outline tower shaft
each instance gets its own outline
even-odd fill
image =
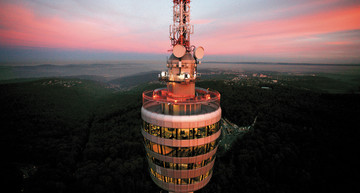
[[[195,82],[198,77],[197,68],[205,50],[201,47],[196,48],[190,45],[190,36],[193,32],[193,26],[190,25],[190,0],[173,0],[173,23],[170,27],[170,37],[172,48],[172,53],[167,62],[168,71],[164,71],[159,74],[159,79],[167,83],[167,87],[143,92],[143,105],[141,110],[141,114],[143,121],[142,132],[149,168],[150,175],[154,182],[161,188],[170,192],[192,192],[200,189],[206,185],[211,178],[217,148],[221,131],[219,122],[221,118],[220,95],[217,91],[210,91],[209,89],[195,88]]]

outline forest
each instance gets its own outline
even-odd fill
[[[160,84],[141,84],[128,91],[113,91],[100,82],[86,80],[59,78],[49,78],[19,83],[0,83],[1,128],[0,137],[2,152],[1,166],[5,187],[10,192],[78,192],[114,193],[119,192],[158,192],[162,191],[152,181],[149,174],[142,137],[140,132],[141,122],[140,110],[141,106],[141,95],[142,91],[165,86]],[[257,121],[253,129],[242,137],[237,139],[226,153],[216,158],[213,176],[209,184],[199,192],[280,192],[359,192],[355,176],[358,163],[359,143],[360,94],[331,94],[315,90],[301,88],[296,84],[272,85],[270,89],[263,89],[258,86],[248,86],[236,83],[230,84],[222,80],[205,80],[197,83],[197,87],[216,89],[221,93],[221,105],[224,117],[240,126],[250,125],[257,115]]]

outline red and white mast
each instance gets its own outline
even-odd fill
[[[187,98],[195,98],[195,81],[199,76],[197,73],[197,65],[200,64],[199,59],[203,59],[204,51],[203,47],[196,48],[190,44],[190,35],[193,34],[194,29],[190,22],[190,0],[173,0],[173,24],[169,26],[170,37],[172,48],[172,54],[167,62],[168,72],[164,71],[159,75],[160,79],[167,82],[168,93],[169,99],[173,98],[177,100],[183,100]]]
[[[190,35],[193,34],[193,27],[190,23],[190,0],[173,0],[174,5],[173,6],[173,23],[170,27],[170,38],[172,46],[181,45],[185,47],[187,51],[190,51]]]

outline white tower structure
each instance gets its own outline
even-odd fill
[[[150,175],[154,182],[161,188],[170,192],[192,192],[200,189],[206,185],[211,178],[219,139],[221,132],[219,122],[221,118],[220,95],[217,91],[212,91],[208,89],[196,88],[194,83],[198,77],[197,68],[204,54],[204,49],[201,47],[190,46],[190,36],[193,32],[193,26],[190,25],[190,0],[173,0],[173,23],[170,27],[170,38],[173,49],[170,57],[167,62],[168,71],[163,71],[159,76],[160,80],[167,82],[167,87],[143,92],[143,105],[141,110],[141,114],[143,121],[142,132],[149,168]]]

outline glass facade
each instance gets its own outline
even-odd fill
[[[216,140],[206,144],[197,146],[189,147],[174,147],[163,145],[162,145],[152,142],[144,137],[144,143],[147,148],[152,151],[159,154],[172,157],[190,157],[205,154],[213,150],[217,147],[219,140],[219,139]]]
[[[175,163],[167,162],[159,160],[147,153],[147,156],[150,161],[156,165],[164,168],[176,170],[191,170],[200,168],[205,166],[210,163],[214,160],[215,156],[213,156],[205,160],[195,163]]]
[[[194,178],[187,178],[183,179],[179,178],[173,178],[165,176],[162,175],[156,172],[151,168],[150,169],[150,173],[156,178],[162,181],[167,183],[171,183],[179,185],[193,184],[201,181],[205,179],[211,174],[212,170],[212,169],[205,174]]]
[[[214,124],[205,127],[197,128],[178,129],[176,128],[167,128],[154,125],[143,121],[143,127],[144,131],[145,131],[151,135],[167,139],[197,139],[207,137],[212,135],[219,131],[220,127],[220,123],[218,122]]]
[[[167,97],[173,95],[172,90],[174,83],[170,83],[170,92],[167,88],[163,88],[154,90],[150,90],[143,92],[143,107],[148,110],[162,114],[171,115],[196,115],[200,114],[213,112],[217,110],[220,106],[220,95],[217,91],[213,91],[208,89],[198,88],[195,89],[196,97],[187,97],[186,99],[173,97],[171,98]]]

